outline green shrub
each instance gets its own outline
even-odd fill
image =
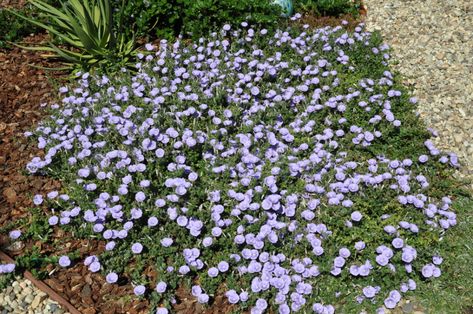
[[[127,1],[123,10],[123,25],[129,26],[123,29],[129,36],[133,33],[139,37],[163,38],[170,39],[174,36],[179,33],[182,27],[182,13],[185,0],[155,0],[151,1],[145,0],[138,0],[134,1]]]
[[[35,26],[33,27],[26,21],[19,18],[10,12],[4,9],[0,9],[0,48],[4,48],[8,47],[8,42],[16,42],[20,40],[31,33],[37,32],[39,28]],[[17,12],[26,16],[31,16],[34,14],[34,10],[29,6],[22,9]]]
[[[294,4],[296,12],[310,12],[317,15],[326,16],[338,16],[344,14],[352,14],[357,15],[361,4],[361,0],[296,0]]]
[[[151,1],[143,0],[129,1],[125,4],[123,17],[124,19],[123,24],[131,27],[123,30],[126,32],[134,32],[137,36],[151,38],[170,39],[174,38],[181,33],[188,35],[192,33],[191,37],[196,38],[207,35],[211,31],[215,30],[227,23],[229,23],[235,26],[245,20],[254,25],[258,25],[264,27],[269,27],[277,25],[281,12],[279,7],[267,1],[242,0],[238,1],[232,0],[155,0]]]
[[[7,42],[18,42],[24,37],[30,34],[40,32],[41,28],[37,26],[32,24],[3,8],[0,8],[0,48],[6,48],[10,46]],[[36,7],[28,4],[21,9],[14,11],[24,16],[35,18],[39,20],[43,20],[43,18],[40,14]],[[59,5],[59,0],[47,0],[46,3],[55,6]]]
[[[269,1],[242,0],[238,1],[230,0],[199,0],[197,1],[189,1],[188,7],[184,16],[183,31],[185,34],[192,33],[193,37],[199,37],[207,35],[210,30],[215,30],[228,23],[234,26],[246,20],[251,25],[263,27],[271,27],[276,26],[281,14],[281,7],[274,5]]]

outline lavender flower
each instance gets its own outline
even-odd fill
[[[68,256],[62,256],[60,257],[58,262],[61,267],[67,267],[71,265],[71,261]]]
[[[362,214],[358,211],[353,211],[351,215],[351,219],[356,222],[357,222],[361,221],[362,217]]]
[[[159,293],[163,293],[165,292],[167,288],[167,284],[165,282],[161,281],[156,285],[156,291]]]
[[[21,237],[21,233],[22,234],[20,230],[14,230],[9,233],[9,235],[10,239],[15,240]]]
[[[133,290],[135,295],[140,296],[144,295],[146,290],[146,287],[142,285],[139,285],[133,288],[135,289]]]
[[[139,254],[141,253],[143,249],[143,245],[139,243],[134,243],[131,248],[132,252],[135,254]]]
[[[112,284],[117,282],[118,280],[118,275],[116,273],[112,272],[111,272],[107,274],[106,279],[107,283]]]

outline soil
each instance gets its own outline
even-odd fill
[[[48,114],[42,104],[54,102],[57,96],[55,84],[65,84],[69,73],[48,71],[33,66],[54,68],[62,65],[57,61],[45,60],[39,52],[26,51],[19,48],[8,49],[0,49],[0,230],[9,230],[9,224],[20,219],[25,220],[20,229],[26,229],[32,218],[29,208],[33,207],[32,198],[35,194],[44,194],[53,190],[60,190],[61,186],[60,182],[40,175],[28,175],[25,170],[26,164],[35,156],[42,156],[42,152],[24,136],[24,132],[32,130]],[[148,313],[149,303],[133,296],[131,283],[125,282],[119,285],[109,285],[101,274],[91,272],[81,262],[66,269],[51,264],[44,269],[50,275],[44,280],[51,288],[77,308],[82,313],[88,314],[103,313]],[[14,257],[21,256],[34,246],[40,249],[40,253],[49,256],[56,256],[75,251],[80,253],[79,261],[90,255],[99,255],[104,249],[104,242],[76,239],[59,229],[55,229],[50,242],[59,242],[60,246],[42,243],[41,241],[30,240],[14,251],[7,252]],[[233,312],[233,305],[229,304],[223,295],[218,295],[209,307],[203,308],[187,290],[182,287],[177,290],[174,310],[179,313],[189,314],[200,313],[212,314]],[[359,21],[347,16],[336,18],[323,17],[319,19],[309,15],[304,15],[300,22],[315,27],[330,25],[340,25],[341,20],[347,20],[350,27],[354,27]],[[0,7],[21,8],[25,2],[21,0],[0,0]],[[36,34],[23,39],[28,43],[39,43],[47,38],[47,34]],[[9,244],[6,234],[0,234],[0,249],[4,250]],[[157,278],[152,269],[148,270],[149,278]],[[45,208],[45,215],[49,214]]]
[[[4,226],[8,222],[28,215],[27,208],[32,205],[31,196],[36,193],[52,190],[60,186],[59,183],[47,178],[28,176],[24,176],[25,164],[33,157],[42,154],[22,134],[30,129],[47,114],[40,105],[53,100],[54,93],[49,79],[44,70],[34,68],[30,65],[52,67],[51,63],[45,61],[36,53],[22,51],[18,48],[10,50],[0,50],[0,187],[2,191],[0,198],[0,225]],[[39,42],[46,36],[42,34],[25,39],[29,42]],[[60,72],[50,76],[58,79],[62,76]]]

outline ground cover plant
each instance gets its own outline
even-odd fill
[[[80,238],[96,238],[108,241],[103,254],[76,261],[73,256],[57,256],[58,264],[67,268],[73,263],[85,263],[92,272],[102,272],[110,284],[132,281],[136,296],[149,298],[159,314],[172,308],[176,286],[186,286],[199,303],[211,303],[216,293],[224,293],[229,302],[257,314],[271,308],[281,313],[313,311],[317,313],[348,312],[396,306],[402,295],[416,289],[417,284],[441,276],[442,252],[438,243],[446,231],[457,223],[452,201],[451,172],[459,164],[455,155],[439,152],[429,140],[430,136],[413,112],[415,102],[387,66],[388,48],[377,35],[366,32],[361,24],[352,34],[340,27],[313,30],[296,28],[274,32],[252,29],[245,22],[238,29],[226,24],[218,33],[191,44],[161,42],[159,46],[147,45],[149,52],[138,56],[138,74],[120,73],[113,77],[79,74],[79,86],[61,88],[62,105],[52,105],[52,116],[32,134],[46,155],[32,159],[28,166],[30,173],[49,175],[63,180],[65,189],[34,197],[35,204],[47,211],[49,228],[61,228]],[[156,269],[157,278],[143,277],[143,271],[148,265]],[[21,233],[13,232],[12,237],[22,237]]]

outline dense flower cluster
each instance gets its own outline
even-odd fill
[[[166,278],[199,277],[201,284],[192,286],[192,295],[201,303],[208,303],[216,289],[215,277],[220,283],[227,279],[225,296],[230,303],[250,306],[252,313],[263,313],[271,306],[280,313],[312,310],[316,313],[333,313],[340,297],[363,304],[382,303],[388,308],[394,308],[405,292],[416,289],[415,278],[420,271],[425,278],[439,277],[442,258],[426,248],[424,235],[440,234],[457,223],[449,197],[437,198],[429,196],[430,167],[458,166],[456,155],[440,153],[428,139],[412,156],[395,155],[387,149],[392,142],[401,139],[406,116],[412,119],[415,100],[398,88],[391,72],[386,69],[388,45],[379,43],[361,25],[350,34],[341,27],[279,31],[271,34],[265,30],[255,30],[244,24],[238,31],[226,26],[219,33],[190,45],[177,41],[171,44],[163,40],[158,47],[147,44],[148,53],[139,55],[138,73],[132,76],[125,71],[119,78],[93,77],[87,73],[79,74],[79,88],[61,87],[64,97],[51,120],[37,128],[38,147],[45,150],[44,158],[34,157],[27,167],[32,174],[51,171],[66,177],[66,191],[34,196],[34,204],[46,202],[53,211],[48,224],[84,229],[107,242],[106,257],[128,255],[127,264],[139,260],[156,266],[160,279],[150,287],[146,278],[135,282],[134,293],[139,296],[152,292],[172,300],[172,289]],[[91,272],[104,271],[108,283],[113,284],[120,280],[120,270],[98,256],[88,256],[84,262]],[[383,71],[366,71],[367,64],[379,64]],[[72,262],[64,255],[58,262],[66,268]],[[167,313],[161,306],[156,313]],[[386,277],[395,278],[387,285]]]

